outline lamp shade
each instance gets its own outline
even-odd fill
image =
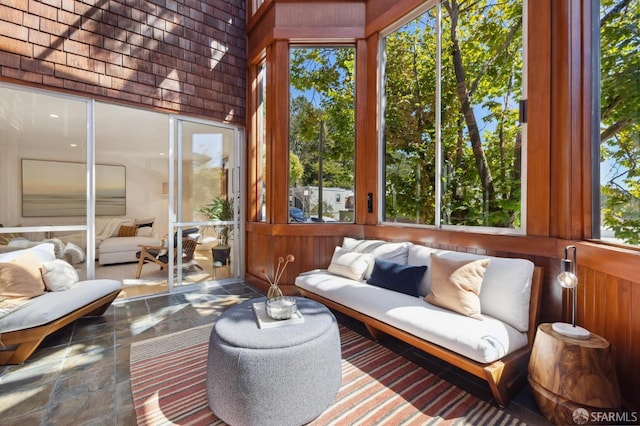
[[[565,258],[561,260],[561,267],[562,271],[557,277],[557,281],[562,287],[570,290],[572,296],[571,300],[572,316],[572,324],[557,322],[552,324],[552,329],[558,333],[569,337],[581,339],[588,339],[590,336],[590,332],[583,328],[576,325],[577,295],[578,278],[576,273],[577,263],[577,259],[576,247],[572,245],[565,247]],[[573,251],[573,259],[569,259],[569,252]]]
[[[572,289],[576,288],[578,284],[578,277],[574,273],[565,271],[560,273],[557,277],[557,281],[563,288],[567,288]]]

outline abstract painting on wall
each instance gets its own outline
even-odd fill
[[[87,168],[85,163],[40,160],[22,159],[22,217],[31,217],[85,216],[87,203],[86,183],[87,179]],[[96,164],[95,169],[96,204],[94,213],[98,216],[123,216],[126,212],[126,172],[124,166]]]

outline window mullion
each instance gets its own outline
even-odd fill
[[[436,142],[435,157],[435,212],[434,225],[439,229],[442,225],[441,216],[442,192],[441,181],[442,163],[441,140],[441,113],[442,109],[441,100],[441,37],[442,33],[441,22],[441,2],[436,7],[436,87],[435,108],[436,112],[435,117],[435,138]]]

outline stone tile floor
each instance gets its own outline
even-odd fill
[[[243,300],[263,295],[243,282],[223,285],[217,284],[195,291],[149,298],[119,301],[112,305],[103,317],[81,319],[48,337],[30,359],[22,365],[0,367],[0,425],[135,425],[136,421],[130,387],[129,366],[129,355],[131,343],[212,322],[228,307]],[[418,364],[484,400],[491,401],[491,395],[487,385],[483,382],[399,341],[388,339],[384,344]],[[506,410],[529,424],[536,425],[548,424],[537,410],[528,387],[526,385]],[[360,323],[336,313],[340,322],[366,335],[364,328]]]

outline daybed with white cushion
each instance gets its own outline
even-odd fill
[[[140,251],[140,246],[158,246],[162,244],[153,229],[155,217],[141,218],[119,217],[101,217],[96,219],[95,226],[95,256],[101,265],[132,262],[138,262],[137,255]],[[56,257],[63,259],[72,264],[84,263],[86,259],[86,232],[63,232],[53,232],[49,238],[47,233],[41,232],[17,234],[0,234],[0,253],[8,252],[35,246],[45,242],[54,243],[56,250]]]
[[[138,262],[136,254],[140,252],[140,245],[158,246],[162,244],[153,230],[155,217],[143,218],[117,217],[115,218],[97,218],[95,225],[95,255],[100,265],[133,262]],[[85,242],[86,236],[85,232],[73,233],[64,232],[55,235],[65,243],[65,255],[68,247],[73,246],[80,250],[84,250],[86,246]],[[70,256],[71,263],[80,263]],[[85,261],[83,253],[80,261]]]
[[[113,237],[106,239],[100,243],[98,259],[100,265],[104,265],[120,263],[138,262],[137,254],[141,251],[140,246],[159,246],[163,243],[155,237],[142,236]]]
[[[485,256],[430,248],[409,243],[392,243],[376,240],[360,240],[345,238],[342,247],[337,247],[328,270],[316,270],[300,274],[294,282],[302,294],[363,322],[374,338],[382,337],[381,332],[392,335],[487,381],[498,404],[506,406],[515,391],[525,381],[527,365],[537,323],[542,273],[530,260]]]
[[[102,315],[121,291],[121,283],[115,280],[103,279],[80,281],[73,267],[63,260],[55,258],[53,244],[45,243],[37,246],[0,255],[0,365],[22,363],[35,351],[45,337],[77,319],[83,316],[97,316]]]

